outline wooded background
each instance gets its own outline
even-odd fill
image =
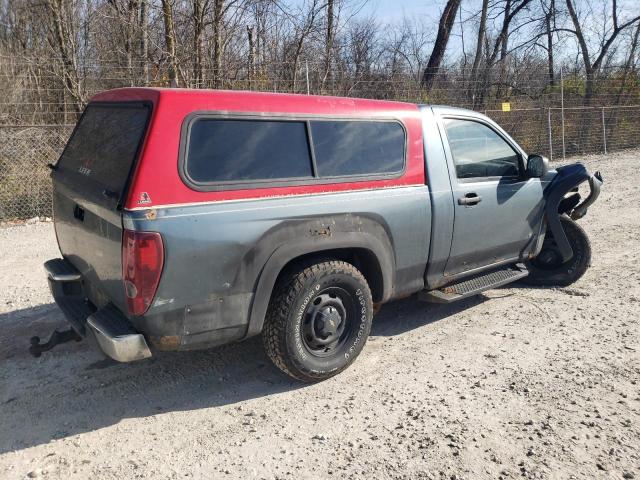
[[[162,86],[239,89],[363,97],[456,105],[483,111],[501,123],[526,149],[557,157],[640,146],[640,76],[638,71],[640,24],[640,6],[636,0],[439,0],[439,18],[415,15],[389,21],[375,16],[363,0],[0,0],[0,170],[0,219],[44,215],[50,213],[50,188],[45,166],[57,158],[78,115],[94,92],[124,86]],[[501,111],[504,102],[509,102],[510,112]]]

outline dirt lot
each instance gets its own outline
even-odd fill
[[[0,479],[37,477],[50,478],[446,478],[640,478],[640,359],[639,352],[640,276],[640,216],[638,212],[640,151],[585,159],[591,168],[602,170],[606,182],[601,198],[582,223],[593,241],[593,266],[581,281],[568,289],[532,289],[519,286],[492,291],[460,304],[439,307],[410,300],[386,305],[375,319],[371,337],[358,361],[345,373],[321,384],[302,385],[288,380],[269,364],[258,339],[210,351],[163,355],[133,365],[108,362],[86,342],[63,345],[35,360],[26,353],[30,335],[45,335],[65,322],[48,294],[41,262],[58,255],[52,225],[45,223],[0,229]]]

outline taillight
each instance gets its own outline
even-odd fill
[[[142,232],[125,230],[123,234],[122,255],[123,281],[128,310],[131,315],[142,315],[147,311],[153,299],[157,289],[162,271],[164,258],[164,251],[162,239],[159,233],[153,232]]]

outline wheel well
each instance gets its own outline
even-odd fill
[[[373,302],[377,302],[382,299],[384,290],[384,280],[380,264],[375,254],[370,250],[363,248],[341,248],[314,252],[296,257],[290,260],[282,269],[278,276],[278,280],[285,273],[289,272],[294,269],[329,260],[341,260],[349,263],[353,265],[363,274],[371,290]]]

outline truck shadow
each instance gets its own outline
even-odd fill
[[[295,393],[298,389],[323,388],[292,381],[273,367],[263,351],[260,337],[235,344],[204,351],[164,353],[141,362],[122,364],[106,359],[87,342],[63,344],[36,360],[27,353],[30,335],[38,334],[46,337],[55,328],[65,328],[65,321],[54,303],[26,309],[0,314],[0,326],[3,332],[0,341],[0,454],[48,443],[52,441],[114,425],[126,418],[149,417],[167,412],[177,412],[208,408],[212,417],[233,411],[238,402],[255,398]],[[385,305],[374,320],[371,336],[375,338],[397,335],[451,316],[466,308],[482,303],[486,298],[479,297],[450,305],[430,305],[409,299]],[[351,369],[328,382],[341,382],[347,378]]]

